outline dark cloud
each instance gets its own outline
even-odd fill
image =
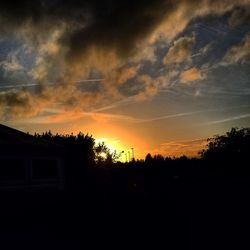
[[[222,9],[228,5],[237,4],[238,1],[225,0],[218,3],[212,0],[208,1],[204,1],[190,0],[186,1],[162,0],[143,0],[139,1],[129,0],[104,0],[100,1],[96,0],[40,0],[34,1],[30,0],[16,1],[7,1],[5,0],[0,2],[0,11],[1,21],[14,26],[20,27],[28,22],[32,25],[42,26],[45,22],[52,26],[57,25],[62,22],[66,23],[70,26],[63,36],[61,41],[67,44],[69,48],[68,55],[71,59],[77,57],[90,46],[94,46],[108,48],[114,48],[119,55],[126,56],[132,52],[136,44],[152,33],[157,26],[181,6],[183,5],[189,15],[196,12],[196,8],[201,7],[201,13],[210,7],[213,9]]]
[[[246,35],[239,44],[232,47],[228,50],[224,57],[224,61],[228,63],[237,63],[244,60],[245,59],[249,58],[250,54],[250,35]]]
[[[40,100],[29,92],[25,90],[18,91],[12,90],[11,91],[1,92],[0,93],[0,114],[3,119],[11,119],[16,118],[29,117],[37,114],[41,109],[43,106],[41,100]]]
[[[113,1],[115,0],[93,1],[88,0],[82,1],[68,1],[64,0],[52,1],[45,0],[37,1],[26,0],[17,2],[5,1],[1,1],[0,6],[0,13],[2,20],[13,27],[20,27],[28,22],[32,25],[40,26],[47,22],[52,26],[62,22],[66,22],[71,26],[64,35],[61,41],[65,43],[69,46],[69,52],[68,57],[73,59],[90,46],[94,46],[108,48],[115,48],[118,54],[122,56],[128,55],[133,49],[136,42],[141,40],[151,32],[155,27],[176,5],[171,1],[166,1],[158,0],[152,1],[148,0],[140,1]]]
[[[250,23],[250,5],[248,6],[241,6],[234,9],[231,16],[230,17],[228,21],[229,25],[233,28],[234,28],[242,24],[246,24],[249,25]]]
[[[151,33],[154,29],[163,19],[168,12],[171,11],[174,6],[170,1],[156,1],[123,1],[119,4],[110,5],[109,10],[95,13],[94,19],[88,28],[83,27],[82,29],[75,31],[69,39],[70,47],[73,48],[70,53],[71,58],[78,55],[79,51],[85,50],[89,46],[94,46],[115,49],[118,55],[122,57],[126,57],[131,53],[138,43],[142,41],[145,37]]]

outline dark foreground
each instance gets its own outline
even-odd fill
[[[136,181],[131,181],[124,184],[119,183],[99,182],[89,184],[77,189],[67,189],[63,191],[48,190],[44,191],[1,192],[0,235],[1,249],[89,249],[102,248],[129,249],[133,248],[166,249],[194,247],[201,249],[224,248],[230,246],[237,247],[237,249],[249,248],[248,240],[249,236],[250,192],[250,178],[245,176],[231,177],[216,176],[204,178],[181,178],[177,176],[173,176],[165,181],[157,175],[152,183]]]

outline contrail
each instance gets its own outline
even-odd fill
[[[29,87],[38,86],[39,84],[40,83],[36,83],[24,84],[16,83],[16,85],[8,85],[1,83],[0,84],[0,89],[5,89],[16,88]],[[104,80],[105,79],[99,78],[97,79],[84,79],[76,81],[73,81],[73,83],[91,82],[100,82]],[[49,82],[51,83],[47,83],[50,85],[56,84]]]
[[[146,123],[153,122],[155,121],[168,119],[181,117],[194,115],[197,114],[210,112],[227,110],[229,108],[222,108],[220,109],[207,109],[189,112],[185,112],[167,115],[156,117],[151,118],[147,119],[143,119],[132,117],[130,117],[130,121],[132,122],[139,123]],[[131,100],[132,99],[126,98],[128,99],[112,104],[114,105],[107,106],[103,108],[97,109],[94,112],[98,113],[109,109],[115,108],[119,106],[132,103]],[[235,109],[249,107],[249,105],[241,105],[239,106],[234,106],[230,107],[230,109]],[[250,114],[246,114],[248,115],[238,116],[237,120],[238,119],[241,119],[250,116]],[[214,121],[212,122],[217,122],[218,124],[218,121]]]
[[[204,110],[189,112],[180,113],[169,115],[157,117],[150,119],[139,120],[138,123],[152,122],[155,121],[167,119],[171,118],[180,117],[192,115],[200,113],[209,112],[214,111],[210,109],[211,110]]]
[[[31,83],[29,84],[24,84],[10,85],[3,85],[3,87],[0,83],[0,89],[4,89],[15,88],[27,87],[31,87],[39,85],[38,83]]]
[[[99,82],[104,80],[104,78],[100,78],[96,79],[84,79],[73,82],[75,83],[88,82]]]
[[[112,109],[122,106],[126,106],[127,105],[136,103],[136,101],[133,97],[132,95],[132,97],[128,97],[120,101],[115,102],[109,105],[99,108],[94,110],[94,112],[99,112]]]
[[[173,118],[186,116],[195,115],[195,114],[211,112],[216,111],[220,111],[227,110],[227,108],[223,108],[219,109],[209,109],[201,110],[190,112],[186,112],[174,114],[162,116],[157,117],[149,119],[138,119],[137,123],[151,122],[161,120]],[[225,122],[233,120],[241,119],[245,118],[250,117],[250,114],[246,114],[238,116],[237,116],[226,119],[221,120],[217,121],[213,121],[205,124],[214,124],[222,122]],[[231,109],[246,107],[249,107],[249,105],[241,105],[239,106],[235,106],[229,108]]]
[[[68,111],[68,112],[58,110],[56,114],[55,111],[53,114],[41,116],[39,117],[30,118],[28,122],[37,123],[49,123],[62,122],[76,120],[83,118],[88,117],[95,119],[101,118],[102,119],[104,118],[109,119],[126,121],[131,122],[137,122],[137,119],[133,117],[125,115],[114,114],[108,113],[85,112],[77,112],[71,111],[73,112]]]
[[[193,54],[190,56],[191,58],[196,57],[202,55],[202,53],[200,52]]]
[[[244,114],[240,115],[227,118],[219,120],[207,122],[208,123],[203,123],[203,125],[210,125],[222,123],[232,121],[241,119],[248,118],[250,117],[250,116],[249,112],[248,114]]]

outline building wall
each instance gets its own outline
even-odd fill
[[[64,175],[63,171],[64,169],[64,163],[63,158],[55,156],[48,156],[44,157],[38,156],[28,156],[24,157],[20,156],[0,156],[0,188],[9,188],[7,189],[16,188],[24,189],[47,188],[53,188],[62,189],[64,186]]]

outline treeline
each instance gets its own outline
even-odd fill
[[[80,132],[76,135],[72,134],[54,134],[50,131],[40,134],[36,133],[34,135],[37,139],[44,140],[48,142],[62,146],[66,151],[66,153],[72,156],[88,165],[101,165],[106,164],[104,165],[110,164],[115,162],[119,159],[119,155],[115,152],[111,152],[109,148],[103,142],[96,145],[95,140],[92,135],[86,134]]]
[[[115,152],[111,152],[107,146],[103,142],[96,145],[95,140],[92,135],[80,133],[76,135],[70,134],[63,135],[59,134],[53,134],[49,131],[41,134],[35,134],[35,137],[44,140],[63,146],[68,152],[81,159],[92,164],[96,163],[102,165],[116,164],[121,166],[121,162],[119,162],[120,155]],[[250,152],[250,128],[233,128],[224,135],[216,135],[213,137],[207,139],[207,147],[200,152],[199,153],[199,157],[191,159],[194,160],[201,159],[199,160],[220,161],[230,161],[239,160],[244,161],[248,160]],[[151,164],[164,163],[162,162],[168,163],[172,161],[180,162],[190,160],[187,156],[184,155],[180,157],[165,157],[159,154],[153,156],[148,152],[144,160],[140,160],[140,163]],[[131,163],[135,163],[134,158]],[[127,165],[125,162],[123,166]]]
[[[92,190],[99,187],[101,189],[109,188],[111,190],[119,190],[131,188],[138,188],[145,185],[152,186],[165,185],[166,183],[186,180],[187,181],[207,179],[213,177],[223,177],[250,176],[249,162],[250,150],[250,128],[233,128],[224,135],[217,135],[208,139],[207,147],[199,153],[199,157],[195,158],[189,158],[186,156],[177,157],[173,158],[147,154],[144,160],[134,160],[124,163],[119,161],[119,155],[115,153],[111,153],[104,143],[96,145],[95,140],[91,135],[80,133],[77,135],[60,135],[58,134],[54,135],[50,132],[35,135],[37,138],[61,145],[65,150],[65,156],[66,168],[65,175],[69,186],[79,188],[88,187]]]

